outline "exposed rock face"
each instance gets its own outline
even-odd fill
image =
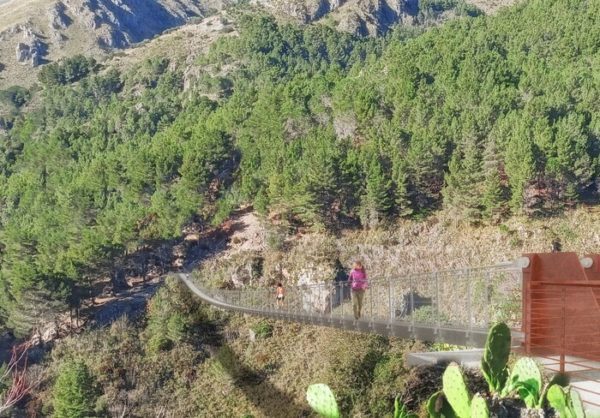
[[[338,29],[358,35],[365,36],[382,34],[386,32],[397,23],[411,20],[418,12],[418,0],[310,0],[300,1],[278,0],[254,0],[254,3],[259,4],[279,15],[288,17],[304,23],[308,23],[319,19],[329,14],[338,24]]]
[[[22,30],[23,36],[22,41],[17,43],[15,50],[17,63],[28,64],[35,67],[41,64],[43,56],[45,52],[45,45],[33,31],[29,28],[23,28]]]
[[[322,280],[325,278],[329,278],[333,276],[333,271],[323,271],[318,269],[312,270],[308,269],[301,272],[299,276],[298,285],[302,287],[302,306],[303,310],[309,313],[324,313],[329,312],[334,295],[334,291],[331,282]]]
[[[20,82],[30,76],[17,69],[24,65],[35,67],[49,61],[79,53],[98,55],[107,49],[124,48],[136,43],[152,38],[168,29],[182,25],[192,18],[207,15],[210,9],[219,9],[230,0],[47,0],[47,4],[25,0],[3,4],[0,1],[0,56],[7,57],[3,62]]]
[[[199,0],[183,0],[179,1],[169,0],[65,0],[64,3],[57,3],[56,10],[61,10],[64,17],[66,11],[78,22],[89,30],[98,31],[97,38],[102,47],[121,48],[150,38],[170,28],[183,24],[187,19],[204,15],[206,11]]]
[[[188,19],[205,15],[208,11],[208,5],[215,7],[214,1],[208,0],[72,0],[50,1],[47,8],[40,11],[32,1],[31,11],[26,9],[26,0],[18,6],[27,12],[22,18],[16,17],[13,27],[0,27],[0,51],[7,48],[14,49],[16,62],[35,66],[40,65],[47,50],[56,50],[67,46],[70,39],[77,43],[83,54],[91,46],[105,48],[123,48],[153,37],[170,28],[184,24]],[[10,16],[12,4],[5,4],[2,11]],[[219,4],[227,3],[219,1]]]
[[[62,2],[58,2],[53,4],[48,11],[48,16],[50,27],[55,30],[65,29],[72,23],[72,19],[66,14],[66,6]]]

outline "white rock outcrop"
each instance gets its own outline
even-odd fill
[[[333,296],[332,283],[320,280],[319,276],[322,276],[318,270],[305,269],[299,275],[298,285],[301,289],[301,300],[302,308],[305,312],[323,314],[329,312],[331,304],[330,301]]]

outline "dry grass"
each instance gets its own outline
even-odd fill
[[[506,7],[514,5],[521,0],[469,0],[468,2],[476,6],[482,10],[487,14],[492,14],[497,12]]]
[[[332,280],[338,258],[344,267],[349,269],[354,259],[361,259],[368,269],[371,278],[392,278],[409,274],[461,268],[493,265],[500,262],[514,260],[524,253],[549,251],[552,240],[558,238],[562,241],[564,251],[572,251],[581,254],[597,251],[600,244],[600,215],[595,209],[581,208],[559,217],[538,219],[512,218],[500,225],[473,226],[454,222],[443,214],[420,221],[401,221],[385,229],[375,230],[353,230],[344,232],[337,238],[321,233],[310,233],[286,237],[282,250],[266,247],[263,239],[253,241],[242,235],[234,242],[230,242],[225,257],[219,256],[205,261],[204,268],[225,281],[238,262],[246,263],[250,257],[260,256],[264,259],[262,283],[268,284],[280,279],[293,286],[303,273],[311,272],[316,281]],[[247,227],[253,236],[266,237],[269,226],[263,221],[262,232],[258,227],[255,216],[251,216],[252,224]],[[244,231],[244,219],[239,220]]]
[[[114,67],[123,71],[130,69],[143,60],[154,57],[162,57],[167,58],[177,65],[183,65],[183,70],[187,73],[198,57],[204,54],[216,40],[223,36],[235,36],[237,33],[227,18],[220,16],[212,16],[204,19],[198,23],[188,24],[164,34],[154,39],[142,43],[135,47],[120,51],[107,59],[106,66]]]
[[[100,49],[96,41],[97,33],[86,28],[81,24],[74,23],[63,31],[66,36],[66,41],[59,43],[53,40],[48,18],[47,11],[54,1],[48,0],[12,0],[0,6],[0,33],[19,24],[25,24],[32,29],[48,47],[47,54],[44,58],[48,61],[54,61],[79,54],[84,54],[102,59],[106,53]],[[0,74],[0,89],[15,85],[29,87],[34,84],[40,67],[33,68],[28,64],[21,64],[16,61],[15,46],[22,41],[23,35],[19,33],[12,34],[6,33],[0,43],[0,61],[5,67]]]

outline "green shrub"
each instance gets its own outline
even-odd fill
[[[273,332],[273,328],[271,324],[266,321],[262,321],[251,327],[254,332],[257,338],[262,338],[262,339],[271,337]]]
[[[91,417],[95,416],[95,408],[98,394],[94,387],[95,382],[86,365],[80,361],[65,364],[61,369],[57,380],[54,386],[53,395],[54,417],[59,418],[74,418]]]
[[[38,76],[39,80],[43,85],[48,86],[64,85],[73,83],[82,79],[96,69],[96,63],[95,59],[86,57],[82,55],[77,55],[72,57],[64,59],[59,62],[46,65],[42,68]]]
[[[21,107],[31,99],[31,92],[27,89],[23,87],[19,86],[12,86],[4,90],[0,90],[0,102],[4,102],[17,108]]]
[[[167,324],[167,335],[170,340],[176,343],[181,341],[185,338],[187,325],[187,319],[181,314],[175,311],[169,318]]]
[[[281,227],[273,226],[268,229],[266,236],[266,243],[269,250],[276,251],[280,251],[284,249],[287,235],[285,228]]]
[[[168,278],[165,287],[161,288],[148,304],[147,321],[147,325],[144,332],[146,337],[148,351],[155,354],[161,351],[169,350],[179,343],[184,342],[189,335],[188,329],[195,323],[201,319],[201,315],[199,311],[199,304],[190,298],[190,293],[185,290],[182,291],[181,284],[176,278]]]

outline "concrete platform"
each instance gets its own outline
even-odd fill
[[[411,353],[407,355],[406,360],[407,366],[412,367],[425,365],[429,366],[441,364],[447,364],[451,362],[455,362],[466,368],[478,368],[480,364],[483,353],[483,349],[471,349],[467,350],[448,351],[440,352],[431,352]]]

